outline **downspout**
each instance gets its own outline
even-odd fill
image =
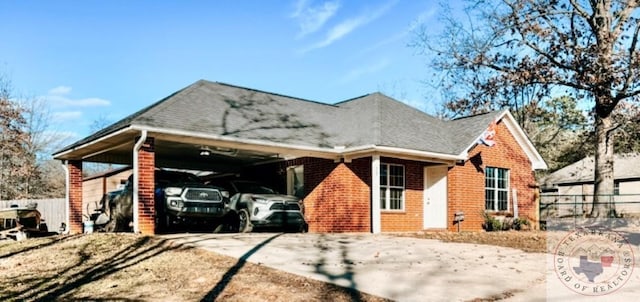
[[[146,140],[147,136],[147,130],[142,130],[141,135],[137,142],[135,143],[133,151],[133,206],[133,233],[139,233],[139,194],[138,190],[139,186],[139,172],[138,157],[139,151],[143,144]]]
[[[59,230],[62,234],[66,234],[69,232],[70,224],[70,201],[69,197],[70,189],[70,179],[69,170],[68,165],[67,167],[68,161],[66,160],[62,160],[61,163],[63,169],[65,173],[65,225],[64,229],[60,228]]]

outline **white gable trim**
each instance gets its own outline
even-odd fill
[[[495,121],[497,122],[502,120],[517,142],[529,159],[532,165],[532,170],[545,170],[549,168],[546,163],[523,130],[518,124],[512,114],[507,110],[506,110],[496,117]],[[465,151],[462,155],[466,155],[468,151],[475,146],[482,136],[485,129],[482,129],[482,131]]]
[[[507,127],[514,136],[516,140],[527,155],[531,161],[533,170],[545,170],[549,168],[546,163],[533,144],[523,130],[518,124],[512,114],[508,111],[504,111],[504,113],[499,116],[498,120],[503,119],[503,121]],[[508,119],[504,119],[505,116]]]

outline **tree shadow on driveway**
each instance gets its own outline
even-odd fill
[[[221,294],[228,285],[232,279],[242,268],[246,263],[248,258],[254,254],[275,239],[284,234],[280,233],[272,236],[263,241],[241,256],[238,260],[235,265],[228,270],[221,279],[213,288],[212,290],[203,297],[201,301],[215,301],[217,297]]]
[[[357,290],[357,284],[354,278],[355,272],[354,267],[355,261],[349,257],[349,253],[348,242],[341,240],[338,241],[339,245],[339,259],[341,270],[340,272],[331,272],[330,267],[329,269],[330,264],[327,258],[327,254],[332,253],[327,241],[326,235],[323,234],[319,236],[315,246],[318,250],[318,260],[314,263],[315,271],[316,273],[324,276],[333,283],[335,283],[344,280],[349,284],[345,288],[349,295],[352,301],[364,301],[361,292]]]

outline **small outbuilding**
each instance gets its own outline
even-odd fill
[[[68,182],[67,195],[71,232],[80,232],[82,225],[82,162],[97,162],[129,165],[133,166],[135,196],[134,231],[153,235],[155,231],[154,195],[154,168],[170,168],[206,171],[216,174],[233,174],[260,180],[282,191],[297,195],[303,199],[305,214],[311,232],[397,232],[430,229],[457,229],[456,220],[464,213],[461,230],[481,230],[484,214],[535,217],[537,189],[534,170],[547,168],[544,160],[508,111],[493,112],[452,120],[441,120],[380,93],[373,93],[334,104],[328,104],[221,83],[201,80],[55,153],[53,157],[65,163]]]
[[[554,201],[563,203],[561,213],[570,212],[574,207],[579,214],[591,212],[594,190],[594,178],[595,160],[593,156],[588,156],[548,175],[541,180],[541,188],[546,202]],[[614,191],[601,197],[604,202],[614,204],[618,214],[628,215],[632,213],[636,216],[640,214],[640,168],[640,153],[626,153],[624,154],[615,154],[613,170],[614,175]]]

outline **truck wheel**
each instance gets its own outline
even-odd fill
[[[238,231],[242,233],[247,233],[252,231],[253,227],[251,223],[249,214],[247,210],[248,209],[242,209],[238,211],[239,226]]]

